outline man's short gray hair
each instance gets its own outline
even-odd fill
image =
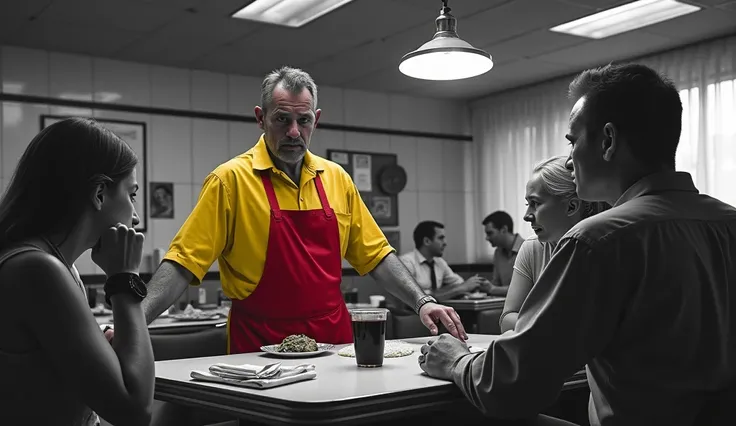
[[[317,110],[317,86],[311,76],[306,72],[298,68],[284,66],[267,74],[262,83],[261,98],[261,106],[265,111],[271,104],[274,90],[280,83],[287,90],[294,94],[300,94],[305,87],[313,97],[313,110]]]

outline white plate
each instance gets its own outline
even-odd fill
[[[206,321],[215,320],[220,318],[220,314],[204,315],[201,314],[196,316],[192,316],[177,314],[173,314],[168,317],[178,321]]]
[[[279,345],[268,345],[260,347],[261,351],[268,353],[270,355],[287,358],[297,358],[308,357],[318,355],[330,350],[335,346],[331,344],[317,343],[318,350],[309,352],[277,352]]]

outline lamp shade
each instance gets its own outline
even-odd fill
[[[416,50],[404,55],[399,66],[399,71],[410,77],[428,80],[455,80],[469,78],[486,73],[494,66],[490,54],[474,47],[459,37],[456,30],[457,26],[456,19],[451,15],[449,7],[445,6],[441,10],[440,15],[436,20],[436,32],[432,40],[424,44]]]

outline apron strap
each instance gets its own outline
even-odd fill
[[[270,209],[273,216],[275,220],[280,221],[281,219],[281,211],[278,202],[271,179],[269,173],[271,172],[268,170],[264,170],[260,174],[269,203]]]
[[[319,197],[322,206],[326,217],[331,219],[333,212],[329,204],[319,173],[317,173],[315,177],[315,184]]]

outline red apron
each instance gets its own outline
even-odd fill
[[[320,343],[344,344],[352,342],[352,329],[350,317],[340,289],[342,269],[338,221],[328,202],[319,174],[313,179],[323,208],[314,210],[282,211],[279,206],[269,172],[261,172],[261,177],[268,199],[271,213],[269,238],[263,274],[254,292],[242,300],[233,300],[228,323],[228,350],[230,354],[260,351],[260,346],[281,343],[284,338],[292,334],[305,334]]]

